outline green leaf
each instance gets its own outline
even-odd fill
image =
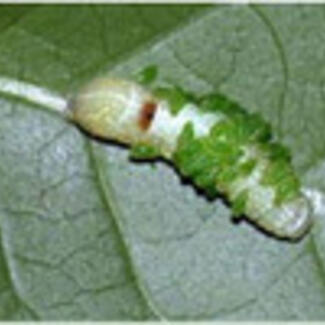
[[[10,6],[0,5],[0,77],[32,83],[70,98],[78,88],[98,74],[108,73],[129,77],[147,65],[157,65],[160,73],[158,78],[200,96],[212,91],[217,91],[266,119],[281,142],[289,147],[294,165],[304,186],[317,201],[313,231],[300,242],[294,244],[269,237],[245,222],[232,224],[230,211],[222,200],[209,201],[189,184],[182,182],[178,174],[167,164],[157,161],[154,171],[150,164],[129,162],[127,149],[90,138],[76,127],[39,105],[12,97],[0,88],[0,319],[31,320],[143,320],[147,319],[316,320],[325,320],[325,161],[324,56],[323,30],[325,26],[323,6],[280,6],[86,5],[70,6],[66,5]]]

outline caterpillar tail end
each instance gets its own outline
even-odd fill
[[[302,196],[300,199],[299,203],[297,203],[295,215],[296,217],[291,219],[293,220],[287,224],[287,232],[293,240],[297,240],[302,238],[310,229],[313,223],[312,212],[312,208],[310,202],[306,197]]]
[[[312,207],[310,203],[309,199],[302,195],[296,199],[283,205],[282,207],[276,209],[272,209],[270,212],[266,214],[265,218],[260,219],[258,223],[262,228],[267,229],[272,229],[272,233],[279,238],[281,238],[292,241],[296,241],[300,240],[307,234],[311,227],[313,223],[312,212]]]

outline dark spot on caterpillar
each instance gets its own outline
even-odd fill
[[[149,128],[153,119],[157,108],[157,104],[154,102],[149,101],[144,103],[141,110],[139,120],[139,125],[141,129],[145,131],[146,130]]]

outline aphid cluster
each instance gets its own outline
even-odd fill
[[[145,87],[143,83],[119,79],[102,77],[94,80],[81,90],[74,99],[71,109],[72,119],[91,134],[126,144],[131,145],[131,157],[138,159],[151,159],[162,157],[173,162],[183,176],[190,178],[211,197],[222,194],[230,201],[234,216],[244,216],[268,232],[279,237],[293,239],[300,238],[309,228],[311,221],[311,211],[309,202],[301,191],[301,186],[292,166],[289,152],[284,146],[272,140],[270,126],[259,115],[250,113],[243,109],[236,103],[217,93],[213,93],[202,97],[197,97],[177,87]],[[152,67],[144,71],[143,77],[152,73]]]

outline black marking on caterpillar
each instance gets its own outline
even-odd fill
[[[145,130],[149,129],[150,126],[154,117],[157,107],[156,103],[152,101],[147,101],[149,102],[145,102],[142,107],[139,118],[139,122],[140,128],[142,128],[145,132]]]

